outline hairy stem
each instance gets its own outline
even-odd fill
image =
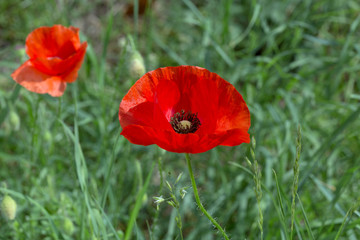
[[[198,206],[203,213],[212,223],[212,224],[216,226],[226,240],[229,240],[229,238],[226,234],[225,232],[215,219],[211,217],[211,216],[205,209],[200,201],[200,200],[193,172],[191,164],[191,160],[189,154],[187,153],[185,153],[186,158],[189,172],[191,179],[193,189],[196,202]]]

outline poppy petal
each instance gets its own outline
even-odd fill
[[[142,103],[137,105],[130,109],[125,113],[123,109],[121,107],[119,116],[122,128],[132,124],[137,125],[152,126],[156,124],[153,120],[153,115],[154,104],[150,102],[144,102]]]
[[[207,151],[219,145],[232,146],[251,141],[247,132],[250,126],[250,114],[245,102],[234,86],[227,82],[218,75],[202,68],[190,66],[180,66],[178,67],[169,67],[157,69],[146,74],[138,80],[125,96],[120,104],[119,119],[123,130],[121,134],[134,144],[146,145],[155,144],[168,151],[182,153],[199,153]],[[182,110],[188,113],[178,114],[173,123],[169,123],[172,116]],[[176,125],[172,126],[176,120]]]
[[[154,144],[154,140],[152,136],[145,130],[144,131],[144,126],[136,125],[130,125],[125,127],[124,127],[121,133],[124,137],[128,139],[131,143],[145,146],[149,145]]]
[[[157,79],[152,78],[150,74],[148,73],[138,80],[130,89],[126,95],[125,95],[120,104],[120,109],[122,113],[126,113],[127,112],[132,108],[137,105],[146,102],[154,102],[154,97],[156,86],[158,83]]]
[[[43,73],[36,69],[29,60],[22,65],[11,75],[14,80],[21,85],[30,91],[42,94],[47,93],[52,96],[57,97],[62,96],[64,92],[66,87],[66,83],[61,81],[60,77],[54,77]]]
[[[166,81],[159,81],[159,82],[156,89],[155,100],[155,104],[158,104],[162,112],[162,113],[168,121],[169,122],[171,117],[174,113],[173,106],[179,101],[180,97],[180,93],[178,89],[176,84],[172,81],[164,80]]]
[[[227,131],[227,135],[228,134],[226,138],[220,145],[227,146],[236,146],[242,143],[250,143],[250,136],[248,132],[241,129],[234,129]]]
[[[39,93],[47,93],[54,97],[62,95],[66,87],[66,83],[74,82],[77,78],[79,69],[80,69],[86,52],[87,44],[86,42],[80,43],[79,34],[79,29],[71,26],[67,27],[60,25],[55,25],[51,27],[39,27],[29,34],[26,40],[26,53],[29,55],[30,59],[18,68],[12,75],[15,81],[31,91]]]
[[[87,46],[87,42],[84,42],[79,49],[75,55],[70,58],[72,58],[70,62],[68,64],[74,63],[74,67],[75,66],[72,70],[67,73],[63,75],[63,80],[68,83],[72,83],[73,82],[77,79],[78,73],[82,65],[86,51]]]
[[[201,126],[198,131],[198,134],[203,133],[213,133],[216,125],[217,111],[219,97],[217,85],[217,81],[225,81],[214,73],[212,73],[205,69],[197,68],[193,68],[192,71],[194,76],[197,76],[190,89],[191,109],[194,112],[198,113],[199,120],[201,121]],[[195,77],[192,78],[195,79]]]
[[[129,125],[122,129],[121,135],[128,139],[131,143],[145,146],[155,144],[164,149],[168,151],[175,152],[187,152],[192,153],[192,150],[199,140],[199,136],[195,134],[178,134],[171,130],[171,131],[163,129],[155,129],[150,127],[138,125]]]
[[[189,89],[190,89],[193,78],[189,72],[187,67],[191,66],[187,66],[183,68],[171,67],[161,68],[153,71],[153,74],[158,78],[164,81],[169,80],[177,85],[177,88],[180,94],[180,98],[174,106],[173,109],[174,113],[179,112],[182,110],[188,111],[192,109],[190,109],[191,103],[190,105],[191,100],[188,95],[189,95]],[[179,81],[179,79],[181,79],[184,81]]]
[[[225,82],[218,82],[219,100],[219,104],[217,112],[217,131],[220,131],[232,129],[243,129],[247,131],[250,127],[251,124],[250,119],[250,113],[246,104],[242,96],[237,91],[234,86],[229,83]]]
[[[223,142],[229,137],[230,133],[228,132],[219,132],[221,133],[202,134],[201,137],[196,145],[193,145],[190,153],[200,153],[205,152],[219,145]]]
[[[31,33],[28,36],[26,40],[26,51],[30,58],[33,59],[41,57],[43,58],[56,56],[64,59],[68,57],[74,53],[80,46],[80,41],[78,33],[79,29],[72,27],[68,28],[61,25],[55,25],[51,27],[41,27],[36,29]]]
[[[150,124],[154,124],[153,117],[154,106],[153,104],[154,94],[157,82],[153,82],[150,78],[144,76],[144,77],[137,81],[124,97],[120,104],[119,111],[119,120],[123,128],[124,128],[131,124],[138,124],[146,122]]]
[[[154,77],[149,73],[138,80],[134,85],[128,92],[123,99],[120,105],[119,118],[121,124],[126,124],[122,127],[128,126],[132,120],[134,124],[139,124],[139,122],[143,122],[147,126],[155,125],[159,128],[166,129],[172,129],[169,123],[158,104],[154,104],[154,102],[162,101],[160,96],[155,97],[157,89],[159,83],[158,79]],[[144,105],[142,104],[146,102],[152,104],[146,104],[146,110]]]
[[[217,74],[209,72],[209,71],[203,68],[191,66],[182,66],[180,67],[171,67],[161,68],[151,72],[155,77],[159,79],[159,84],[163,82],[170,82],[173,84],[166,84],[170,86],[163,92],[163,99],[168,99],[163,102],[167,102],[168,106],[172,105],[172,113],[171,115],[182,110],[197,113],[202,126],[197,130],[200,132],[204,131],[208,133],[213,132],[216,124],[216,110],[218,103],[217,85],[216,80],[219,79],[223,81]],[[181,97],[175,97],[180,100],[172,101],[171,96],[176,94],[171,93],[171,89],[175,89],[179,91]],[[167,114],[167,119],[169,120],[169,114]],[[172,94],[167,94],[168,92]]]
[[[161,139],[167,138],[165,139],[169,140],[167,142],[167,146],[162,147],[161,142],[157,143],[159,146],[169,151],[174,152],[183,153],[181,152],[193,153],[194,146],[198,146],[199,139],[200,139],[199,135],[190,133],[188,134],[179,134],[172,130],[171,128],[171,131],[163,131],[163,135],[160,135]],[[167,147],[167,149],[165,148],[163,147]]]
[[[61,59],[60,57],[40,57],[35,59],[31,59],[32,63],[34,67],[47,74],[54,75],[71,75],[66,82],[71,82],[75,81],[77,76],[77,72],[81,66],[86,52],[87,42],[84,42],[78,50],[71,56],[65,59]]]
[[[201,153],[209,150],[221,144],[228,136],[232,134],[231,132],[226,132],[215,134],[209,134],[203,135],[201,139],[198,134],[178,134],[174,132],[162,129],[156,129],[149,127],[138,125],[129,125],[122,130],[121,135],[128,139],[131,143],[145,146],[155,144],[164,149],[168,151],[181,153],[183,152],[195,154],[196,153]],[[228,144],[224,146],[233,146]]]

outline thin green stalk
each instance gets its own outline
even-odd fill
[[[180,174],[175,182],[176,183],[172,186],[167,180],[166,183],[166,184],[170,192],[171,199],[166,202],[171,206],[176,209],[177,215],[175,218],[180,234],[180,239],[183,240],[182,227],[182,222],[180,210],[180,203],[178,200],[175,192],[176,188],[175,186],[181,178],[182,174],[181,172]],[[179,192],[181,193],[181,189]],[[183,196],[182,197],[183,199]]]
[[[306,227],[306,228],[308,232],[309,237],[311,240],[315,240],[314,234],[312,232],[310,224],[307,216],[298,193],[296,193],[296,194],[300,208],[303,214]]]
[[[163,191],[163,181],[164,183],[163,176],[162,160],[162,156],[159,156],[158,158],[157,165],[158,163],[158,168],[160,176],[160,186],[158,194],[158,196],[161,196]],[[153,222],[151,229],[150,236],[155,234],[155,232],[157,225],[159,217],[159,211],[156,211]]]
[[[105,177],[104,190],[101,201],[101,207],[104,208],[105,206],[105,204],[108,193],[110,182],[110,178],[113,167],[115,160],[115,152],[118,141],[120,137],[120,130],[117,135],[117,137],[114,143],[114,144],[110,161],[110,163],[108,166],[108,168],[107,173]]]
[[[335,238],[335,240],[338,240],[345,227],[350,220],[353,214],[360,206],[360,197],[348,211],[346,214],[340,227]]]
[[[138,17],[139,19],[139,0],[134,0],[134,6],[133,10],[134,20],[135,25],[134,32],[135,41],[137,42],[138,40],[139,24]]]
[[[37,148],[38,143],[38,139],[39,133],[38,134],[39,128],[39,124],[37,124],[39,113],[38,114],[39,109],[39,105],[41,100],[41,98],[37,96],[37,98],[34,110],[32,114],[31,121],[32,119],[32,137],[31,146],[32,146],[30,150],[31,162],[35,162],[35,159],[37,159],[37,156],[34,155],[38,155],[38,146]]]
[[[297,138],[296,153],[296,157],[294,167],[294,174],[292,192],[292,196],[291,215],[291,233],[290,238],[291,240],[293,239],[294,229],[295,214],[296,202],[296,196],[298,188],[299,176],[299,164],[301,149],[301,128],[299,124],[298,126],[298,130],[297,134],[298,134]]]
[[[181,240],[183,240],[183,238],[182,229],[180,227],[180,232],[179,230],[180,234]],[[181,216],[179,220],[181,223]],[[178,215],[180,216],[179,212]],[[179,211],[179,210],[178,209],[178,211]]]
[[[275,181],[277,190],[278,203],[280,207],[280,222],[282,223],[283,229],[283,233],[285,236],[285,238],[286,240],[289,239],[288,233],[287,229],[288,229],[285,222],[285,212],[283,203],[282,199],[280,186],[278,180],[276,172],[274,169],[272,169],[274,174]]]
[[[136,221],[143,199],[144,196],[146,192],[151,178],[155,163],[153,163],[148,174],[147,179],[146,177],[145,183],[138,193],[138,196],[137,194],[135,205],[132,211],[131,212],[130,218],[125,234],[124,240],[128,240],[131,238],[132,230]]]
[[[188,153],[185,153],[185,155],[187,162],[189,172],[191,179],[193,189],[196,202],[198,206],[203,213],[212,223],[212,224],[216,226],[226,240],[229,240],[229,238],[226,234],[225,232],[215,219],[211,217],[211,216],[205,209],[200,201],[200,200],[196,184],[193,172],[192,170],[191,161],[190,157]]]
[[[62,103],[62,98],[60,97],[59,96],[58,101],[57,116],[59,120],[61,117]]]
[[[159,156],[158,159],[158,166],[160,177],[160,181],[159,194],[161,195],[163,188],[163,181],[164,183],[163,176],[162,160],[162,156]]]
[[[260,168],[257,160],[255,155],[256,141],[254,136],[252,136],[251,143],[251,147],[250,152],[252,157],[253,163],[253,165],[250,161],[246,156],[246,160],[251,167],[253,168],[253,177],[255,185],[254,189],[257,201],[258,210],[259,214],[259,218],[258,223],[260,231],[260,239],[263,240],[263,215],[261,207],[262,192],[261,185],[261,178],[262,176]]]

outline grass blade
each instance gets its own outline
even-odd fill
[[[134,207],[131,213],[129,222],[125,233],[125,237],[124,240],[128,240],[131,238],[132,230],[133,228],[143,200],[143,198],[147,190],[152,174],[155,164],[155,162],[153,162],[147,177],[144,185],[139,192],[136,198],[135,206]]]
[[[357,209],[360,207],[360,197],[355,204],[348,210],[340,227],[335,238],[335,240],[338,240],[343,230],[347,224],[350,220],[352,216],[352,215],[355,211]]]
[[[296,192],[296,194],[300,208],[303,214],[306,226],[307,231],[311,240],[315,240],[315,238],[311,229],[311,227],[307,216],[302,204],[302,202],[298,194]]]
[[[21,88],[22,88],[22,86],[18,84],[17,85],[16,83],[15,88],[12,93],[9,100],[11,103],[12,104],[14,103],[18,96]],[[9,104],[6,104],[5,110],[1,111],[0,116],[0,126],[6,118],[8,114],[9,110]]]
[[[303,186],[304,184],[307,179],[316,168],[317,170],[317,165],[321,162],[315,160],[320,156],[327,150],[331,147],[331,143],[335,141],[340,134],[357,119],[360,113],[360,106],[356,111],[351,114],[323,143],[319,149],[309,158],[313,160],[310,164],[310,166],[305,167],[305,171],[301,180],[299,184],[299,191]]]
[[[296,154],[295,163],[293,169],[294,173],[292,191],[292,196],[291,215],[291,234],[290,236],[292,240],[293,236],[293,230],[295,217],[296,201],[296,196],[298,187],[299,171],[299,164],[301,149],[301,128],[299,124],[298,126],[298,130],[297,135],[298,133],[297,139],[296,150]]]
[[[281,195],[281,192],[279,184],[277,177],[277,175],[274,169],[273,170],[273,171],[275,179],[277,191],[278,203],[279,201],[280,207],[281,218],[280,220],[283,224],[283,226],[286,226],[285,216],[285,212],[283,203]],[[283,232],[285,239],[289,239],[288,233],[286,227],[285,229],[284,227]]]

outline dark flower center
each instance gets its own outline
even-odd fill
[[[172,127],[173,127],[174,131],[180,134],[184,134],[193,133],[197,131],[201,124],[200,121],[197,116],[197,113],[191,113],[191,111],[187,112],[187,114],[184,110],[180,110],[182,111],[175,113],[172,118],[171,116],[170,123]]]

